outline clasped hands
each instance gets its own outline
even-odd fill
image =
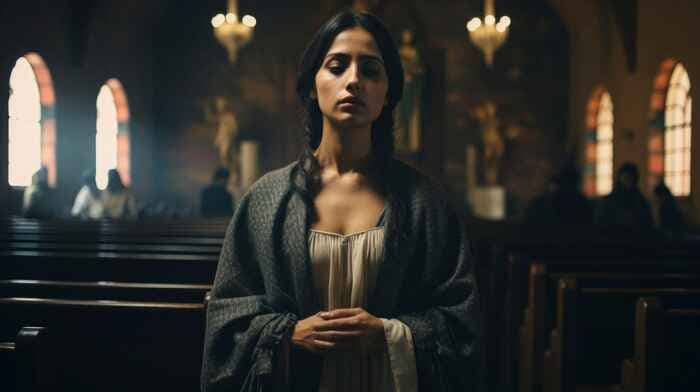
[[[385,343],[384,327],[382,321],[361,308],[344,308],[321,312],[299,321],[295,326],[291,339],[293,344],[314,353],[321,355],[327,355],[339,352],[374,352],[383,350]]]

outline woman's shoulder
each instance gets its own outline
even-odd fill
[[[397,159],[392,159],[389,168],[389,173],[387,173],[391,179],[394,187],[398,188],[401,194],[409,195],[414,198],[429,199],[436,201],[446,199],[446,192],[442,186],[438,182],[414,167]]]
[[[285,166],[268,172],[261,177],[250,186],[249,192],[257,192],[274,190],[278,188],[282,189],[287,187],[290,183],[290,179],[293,171],[297,165],[297,162],[293,162]]]
[[[294,162],[283,167],[271,171],[265,174],[252,184],[249,189],[245,192],[241,202],[247,204],[253,202],[254,204],[263,200],[269,200],[281,197],[290,187],[292,175],[298,163]]]

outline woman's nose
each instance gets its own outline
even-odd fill
[[[349,90],[353,90],[359,88],[361,80],[360,70],[358,65],[352,65],[348,67],[347,88]]]

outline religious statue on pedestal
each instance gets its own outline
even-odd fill
[[[496,114],[496,106],[492,101],[487,101],[473,110],[473,115],[479,122],[481,126],[481,136],[483,148],[483,165],[484,181],[487,186],[497,185],[499,181],[500,167],[501,159],[504,153],[505,147],[504,140],[499,130],[499,120]]]
[[[239,130],[237,120],[231,104],[227,98],[222,96],[217,96],[214,100],[214,113],[212,113],[216,122],[216,134],[214,142],[219,154],[220,165],[227,168],[231,174],[230,184],[236,184],[238,179],[238,163],[237,142]]]
[[[420,151],[421,146],[423,115],[422,105],[425,86],[425,78],[426,68],[415,45],[414,34],[409,30],[403,30],[399,50],[404,72],[404,84],[403,97],[399,103],[395,112],[395,122],[396,148],[398,152],[413,153]]]

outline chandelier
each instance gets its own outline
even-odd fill
[[[503,45],[506,39],[511,21],[508,16],[502,16],[496,24],[494,5],[494,0],[485,0],[484,7],[484,16],[483,21],[477,17],[472,18],[466,25],[471,41],[484,53],[485,61],[488,66],[492,66],[494,52]]]
[[[212,18],[211,23],[214,29],[214,34],[218,41],[227,50],[229,61],[232,63],[236,62],[238,50],[242,47],[249,43],[252,37],[253,30],[257,23],[256,19],[250,15],[246,15],[239,19],[237,0],[228,0],[228,9],[226,15],[219,13]]]

